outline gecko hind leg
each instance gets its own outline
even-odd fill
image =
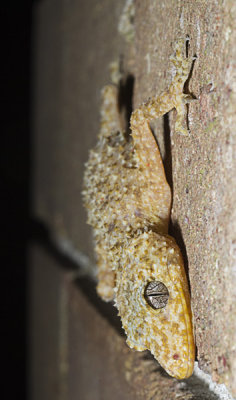
[[[111,84],[104,86],[101,92],[101,98],[100,117],[101,115],[99,138],[106,137],[110,137],[114,133],[120,132],[129,142],[130,137],[129,124],[132,111],[132,102],[134,82],[134,78],[132,74],[127,75],[124,73],[122,65],[122,59],[111,62],[109,67],[110,71]]]
[[[122,122],[120,116],[118,104],[118,88],[115,84],[105,85],[101,92],[102,102],[100,112],[100,118],[101,116],[100,125],[100,131],[98,136],[99,138],[106,137],[110,137],[112,133],[118,132],[122,132]]]

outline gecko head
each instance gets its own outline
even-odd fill
[[[165,370],[172,376],[179,379],[187,378],[192,374],[194,362],[194,343],[191,316],[191,311],[188,288],[181,253],[174,240],[168,236],[161,236],[153,232],[142,233],[138,238],[131,239],[128,247],[124,249],[124,254],[122,260],[122,268],[118,272],[116,282],[116,303],[127,338],[127,342],[130,347],[140,351],[147,349],[151,352]]]

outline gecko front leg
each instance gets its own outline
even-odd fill
[[[174,239],[168,235],[171,201],[171,192],[167,182],[159,149],[153,136],[149,124],[152,119],[159,117],[175,107],[178,113],[176,123],[177,131],[185,135],[186,131],[181,125],[185,114],[184,105],[190,98],[183,93],[183,86],[188,76],[192,61],[183,57],[182,53],[186,42],[180,39],[176,45],[176,53],[172,61],[176,68],[176,74],[167,91],[153,98],[133,112],[131,119],[132,138],[128,138],[122,132],[121,127],[116,131],[119,126],[116,102],[109,97],[103,101],[102,125],[97,146],[91,153],[86,167],[85,178],[84,202],[88,210],[89,222],[93,227],[99,263],[98,267],[99,275],[98,293],[106,300],[114,299],[126,333],[128,346],[140,351],[149,349],[162,366],[170,375],[180,379],[190,376],[193,370],[195,352],[189,291],[181,253]],[[116,124],[112,125],[112,120],[115,115]],[[110,135],[108,127],[112,127]]]
[[[182,55],[185,50],[185,39],[179,39],[175,45],[175,55],[171,56],[170,59],[175,69],[175,75],[168,89],[159,95],[152,98],[146,103],[142,105],[136,110],[133,113],[131,119],[131,128],[133,136],[135,136],[136,127],[141,125],[144,121],[148,123],[152,120],[164,115],[165,114],[175,108],[177,112],[177,116],[175,124],[175,131],[180,134],[187,135],[188,131],[185,127],[186,109],[186,104],[196,100],[191,95],[183,93],[184,86],[187,79],[188,78],[193,61],[197,57],[190,58],[186,58]]]

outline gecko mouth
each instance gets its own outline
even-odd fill
[[[184,311],[184,317],[186,330],[187,340],[186,347],[187,345],[187,352],[188,356],[187,359],[187,363],[185,366],[185,374],[182,374],[182,373],[178,376],[177,377],[176,373],[172,375],[170,372],[170,375],[176,377],[178,379],[184,379],[188,377],[192,374],[192,368],[193,368],[191,360],[191,334],[190,330],[191,324],[191,320],[188,319],[186,314]],[[169,259],[167,263],[168,274],[170,278],[170,279],[175,286],[176,291],[178,292],[178,296],[181,302],[182,308],[183,310],[186,306],[186,301],[185,297],[181,296],[179,287],[173,280],[170,273],[169,268]],[[178,361],[177,355],[178,354],[174,354],[173,358]],[[181,288],[183,290],[182,285]]]

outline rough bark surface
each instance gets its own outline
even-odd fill
[[[136,79],[135,96],[135,106],[147,98],[163,90],[171,80],[169,57],[172,51],[171,46],[175,38],[189,36],[190,40],[189,56],[197,55],[188,89],[200,100],[190,105],[188,116],[190,132],[189,138],[171,133],[171,166],[169,161],[166,168],[171,167],[171,179],[173,194],[172,231],[186,255],[186,265],[188,265],[199,365],[206,371],[212,374],[213,378],[230,386],[235,392],[236,356],[236,306],[235,245],[236,232],[235,227],[235,197],[236,193],[235,178],[236,169],[235,102],[235,3],[231,1],[165,1],[137,1],[135,22],[136,32],[135,75]],[[162,136],[168,132],[158,125],[155,136],[163,143]]]
[[[124,3],[110,0],[68,1],[46,0],[35,5],[34,75],[35,79],[34,102],[34,153],[33,214],[55,235],[70,242],[74,248],[93,257],[92,233],[86,224],[86,214],[81,203],[83,166],[88,156],[88,150],[95,144],[99,126],[100,89],[109,81],[109,64],[123,55],[125,73],[134,75],[134,107],[166,88],[171,81],[172,73],[169,60],[176,39],[188,35],[190,39],[189,56],[197,55],[187,89],[197,97],[198,101],[188,107],[189,137],[176,135],[172,129],[175,116],[174,112],[152,124],[161,150],[173,194],[171,234],[176,238],[184,254],[190,283],[199,366],[217,381],[226,384],[236,395],[236,246],[236,184],[236,147],[235,124],[236,115],[235,74],[235,26],[236,6],[233,0],[217,1],[135,0],[135,38],[128,45],[117,29]],[[114,393],[122,386],[122,398],[152,399],[175,399],[177,390],[181,399],[215,399],[195,376],[181,383],[166,376],[146,353],[135,353],[127,348],[118,328],[112,327],[112,307],[107,310],[105,319],[98,299],[94,297],[84,281],[76,286],[74,281],[68,287],[69,342],[67,379],[69,398],[91,398],[98,392],[102,399],[115,398]],[[46,261],[37,256],[34,262],[38,267]],[[61,295],[58,290],[58,303]]]

